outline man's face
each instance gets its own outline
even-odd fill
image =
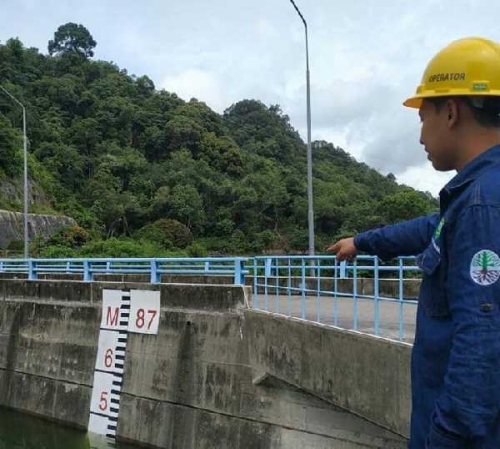
[[[424,100],[419,110],[419,115],[422,123],[420,141],[428,155],[428,159],[431,161],[434,168],[439,171],[447,171],[455,169],[456,161],[456,150],[453,144],[452,131],[449,126],[449,113],[447,105],[444,105],[438,110],[434,104]]]

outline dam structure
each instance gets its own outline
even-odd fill
[[[334,279],[324,265],[325,281],[310,275],[310,264],[299,286],[293,287],[293,279],[281,280],[274,261],[254,272],[250,267],[260,262],[239,258],[193,260],[168,268],[166,263],[134,260],[135,271],[118,260],[82,261],[65,262],[17,261],[17,269],[8,261],[0,262],[0,406],[41,417],[64,425],[88,430],[94,441],[125,441],[141,447],[168,448],[312,448],[405,448],[407,444],[410,403],[409,369],[411,344],[399,335],[400,323],[384,322],[384,306],[379,308],[378,325],[371,323],[372,333],[366,332],[368,298],[357,298],[357,329],[342,329],[339,325],[347,323],[345,302],[354,305],[352,291],[361,284],[349,274],[349,266]],[[343,284],[344,294],[326,297],[324,290],[313,296],[310,291],[314,282],[328,282]],[[321,311],[338,306],[336,317],[318,319],[318,297]],[[396,303],[394,319],[399,318],[397,298]],[[136,267],[149,266],[147,274]],[[283,282],[285,291],[277,291]],[[382,335],[387,331],[393,338]]]

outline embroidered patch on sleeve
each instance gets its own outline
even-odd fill
[[[434,237],[435,240],[438,240],[441,234],[443,227],[445,223],[445,218],[443,217],[440,221],[437,228],[436,229],[433,237]]]
[[[494,251],[483,249],[475,254],[472,258],[470,266],[470,275],[473,281],[482,286],[487,286],[496,282],[500,277],[500,258]]]

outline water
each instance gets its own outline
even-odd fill
[[[112,448],[123,449],[139,449],[138,447],[124,444],[109,445],[106,440],[92,439],[92,442],[85,431],[65,427],[24,414],[0,408],[0,449],[108,449]]]

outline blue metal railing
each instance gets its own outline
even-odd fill
[[[246,274],[245,265],[247,258],[238,257],[234,258],[228,257],[218,257],[216,258],[100,258],[76,259],[0,259],[0,272],[15,273],[28,273],[28,279],[33,280],[37,279],[40,273],[81,274],[84,281],[92,281],[95,274],[148,274],[151,283],[159,283],[162,274],[179,275],[226,276],[232,276],[234,284],[242,285]]]
[[[80,274],[85,281],[93,281],[95,274],[146,274],[152,283],[159,283],[163,274],[183,276],[190,275],[231,277],[236,285],[251,284],[253,288],[253,308],[380,336],[384,336],[402,341],[412,341],[413,335],[416,293],[408,293],[410,285],[418,282],[418,268],[413,257],[399,258],[389,263],[382,263],[376,257],[358,256],[352,263],[339,263],[334,256],[264,256],[264,257],[152,258],[31,259],[0,259],[0,273],[27,273],[29,280],[37,279],[40,274]]]
[[[413,338],[419,278],[419,270],[413,257],[398,258],[389,263],[381,263],[378,258],[370,256],[359,256],[351,263],[339,263],[334,256],[277,256],[273,257],[256,257],[252,259],[253,289],[253,308],[303,319],[403,341],[411,341]]]

